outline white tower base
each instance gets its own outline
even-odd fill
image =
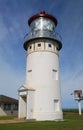
[[[47,112],[43,113],[45,112],[41,113],[34,113],[34,117],[35,117],[37,121],[41,121],[50,120],[48,121],[55,120],[55,121],[58,120],[63,120],[62,113],[63,112],[59,113],[61,112],[49,113],[50,112],[46,113]]]
[[[63,114],[61,110],[56,110],[55,112],[51,111],[53,112],[46,111],[42,111],[42,107],[40,111],[40,112],[36,110],[35,110],[34,106],[35,108],[34,101],[34,94],[35,90],[33,89],[27,89],[26,87],[22,86],[19,90],[19,109],[18,118],[24,118],[28,120],[29,118],[29,120],[44,121],[49,120],[50,121],[55,120],[55,121],[59,120],[59,121],[63,120]],[[55,100],[54,102],[56,102]],[[34,111],[33,109],[34,107]]]

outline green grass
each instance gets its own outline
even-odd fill
[[[18,116],[0,116],[0,120],[10,120],[16,118]]]
[[[22,123],[8,124],[0,124],[0,130],[83,130],[83,115],[79,116],[78,113],[66,112],[64,114],[64,121],[57,122],[55,121],[50,121],[36,122],[28,122]]]

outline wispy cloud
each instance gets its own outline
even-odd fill
[[[17,89],[21,86],[19,85],[23,84],[24,80],[24,76],[23,73],[19,73],[12,68],[8,63],[4,61],[3,57],[0,56],[0,94],[4,94],[12,96],[16,96],[16,98],[18,94],[17,93]]]
[[[3,13],[0,13],[0,94],[5,94],[11,96],[17,97],[18,93],[17,95],[17,89],[21,86],[19,85],[23,84],[25,76],[25,69],[22,69],[22,66],[26,64],[21,61],[25,59],[24,57],[24,54],[22,53],[23,49],[22,47],[23,45],[23,39],[24,41],[23,36],[24,38],[23,34],[24,32],[22,30],[22,22],[20,25],[19,22],[20,22],[19,19],[15,18],[11,18],[12,16],[7,13],[9,12],[6,12],[6,19]]]

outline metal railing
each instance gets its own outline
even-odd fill
[[[27,40],[28,40],[41,37],[51,38],[57,40],[62,41],[62,39],[60,35],[58,33],[46,30],[37,30],[26,34],[24,38],[25,43]]]

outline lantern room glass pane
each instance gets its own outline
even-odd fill
[[[55,36],[55,26],[54,22],[49,19],[43,18],[39,18],[35,20],[30,24],[30,38],[41,37],[49,37],[54,38]]]

